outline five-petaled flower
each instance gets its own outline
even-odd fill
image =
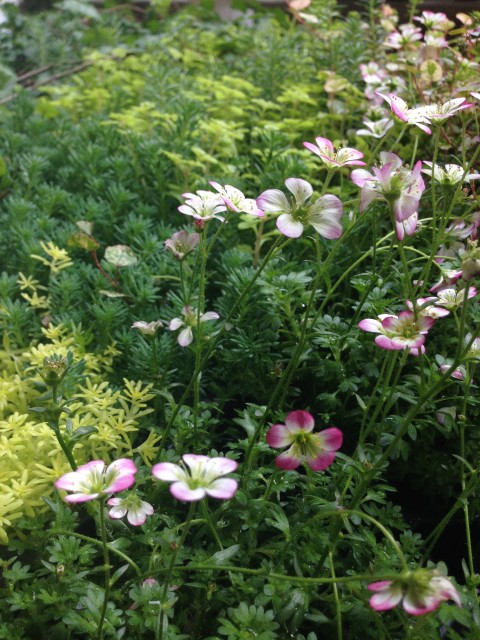
[[[406,612],[413,615],[423,615],[437,609],[441,602],[450,599],[461,607],[461,602],[458,592],[450,580],[436,571],[425,569],[406,572],[397,579],[372,583],[368,587],[374,594],[370,599],[370,606],[377,611],[384,611],[394,608],[401,602]]]
[[[182,195],[186,199],[184,204],[178,207],[179,212],[192,217],[203,222],[215,218],[222,221],[225,219],[218,214],[226,211],[225,205],[221,197],[215,193],[203,190],[199,190],[195,194],[191,193],[186,193]]]
[[[141,525],[145,523],[146,517],[152,515],[154,511],[153,506],[149,503],[142,500],[140,498],[135,492],[132,492],[123,497],[115,497],[108,500],[107,504],[112,507],[109,511],[109,517],[113,519],[121,519],[126,515],[129,523],[135,526]]]
[[[174,331],[183,326],[185,327],[178,335],[177,341],[180,346],[185,347],[189,345],[193,340],[193,335],[192,328],[197,326],[197,310],[189,306],[185,306],[182,310],[183,318],[173,318],[169,324],[169,329]],[[206,312],[201,314],[199,320],[202,323],[206,321],[210,321],[219,319],[219,314],[215,312]]]
[[[296,238],[301,236],[306,225],[312,225],[319,234],[328,239],[338,239],[342,234],[342,226],[340,220],[343,213],[343,206],[339,199],[335,196],[327,194],[319,198],[312,203],[307,202],[313,194],[313,188],[306,180],[295,178],[290,178],[285,181],[286,188],[295,196],[289,201],[283,192],[277,189],[266,190],[257,199],[257,206],[266,213],[279,213],[276,224],[281,233],[287,237]]]
[[[373,175],[365,169],[357,169],[352,172],[351,178],[354,183],[362,189],[361,194],[360,211],[362,212],[375,200],[384,200],[391,203],[396,223],[403,222],[417,213],[420,199],[425,187],[421,174],[422,162],[418,160],[412,171],[402,166],[402,161],[396,154],[389,152],[381,152],[380,157],[382,164],[381,168],[373,167]],[[397,227],[397,236],[400,231]],[[406,234],[410,235],[406,228]]]
[[[181,231],[174,233],[171,238],[165,240],[164,245],[167,250],[171,251],[174,256],[179,260],[183,260],[188,253],[192,252],[199,243],[200,237],[198,233],[189,233],[185,230],[181,230]]]
[[[366,163],[360,160],[365,155],[361,152],[352,148],[342,148],[335,150],[333,143],[328,139],[321,137],[315,137],[316,144],[305,142],[303,144],[307,149],[319,156],[323,163],[332,168],[350,165],[365,166]]]
[[[246,213],[257,216],[262,217],[266,214],[257,206],[255,199],[247,198],[245,196],[240,190],[230,185],[223,186],[216,182],[210,180],[210,185],[216,189],[219,193],[221,198],[226,206],[233,211],[239,213]]]
[[[286,470],[294,470],[304,461],[313,471],[322,471],[326,469],[333,463],[336,451],[341,447],[343,436],[341,431],[335,427],[329,428],[319,432],[312,433],[315,424],[313,416],[305,410],[297,410],[289,413],[285,418],[285,424],[274,424],[268,431],[266,437],[267,443],[273,448],[279,448],[290,447],[276,458],[276,465],[280,468]]]
[[[163,325],[162,321],[158,320],[156,321],[147,322],[143,321],[136,321],[132,324],[131,328],[138,330],[141,333],[145,335],[153,335],[156,333],[157,329],[162,327]]]
[[[171,483],[170,492],[176,499],[184,501],[199,501],[207,495],[219,499],[231,499],[236,492],[238,485],[237,481],[231,478],[224,478],[223,476],[234,471],[237,467],[237,463],[233,460],[223,457],[215,457],[211,458],[203,455],[186,454],[181,457],[183,461],[181,465],[165,462],[156,464],[152,469],[152,473],[157,479]]]
[[[364,319],[358,325],[363,331],[376,333],[380,334],[375,339],[375,343],[380,347],[387,350],[396,350],[409,349],[413,355],[417,355],[419,351],[424,352],[424,347],[425,337],[428,332],[434,323],[434,318],[423,315],[419,315],[415,319],[415,314],[411,311],[401,311],[398,316],[391,314],[380,314],[377,319]]]
[[[106,467],[106,463],[101,460],[95,460],[79,466],[77,470],[67,473],[58,479],[55,483],[56,488],[72,492],[72,494],[65,496],[64,501],[71,503],[77,503],[89,501],[128,489],[134,484],[137,469],[133,461],[126,459],[118,459]]]

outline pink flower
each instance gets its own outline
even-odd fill
[[[316,137],[316,145],[308,142],[303,143],[305,147],[314,153],[329,167],[337,167],[349,165],[365,166],[365,162],[359,160],[365,155],[361,152],[352,148],[342,148],[335,151],[333,144],[330,140],[320,137]]]
[[[423,347],[426,335],[434,323],[434,319],[430,317],[419,315],[416,320],[413,311],[401,311],[398,316],[391,314],[382,314],[378,316],[379,320],[371,319],[364,319],[358,325],[361,330],[380,334],[375,339],[375,343],[381,348],[389,350],[396,350],[409,349],[415,354],[417,350],[424,351]]]
[[[189,306],[185,306],[182,310],[183,318],[173,318],[169,324],[169,329],[174,331],[183,326],[185,327],[179,334],[177,340],[178,344],[183,347],[190,345],[193,340],[193,333],[192,328],[197,327],[197,310]],[[219,314],[215,312],[205,312],[200,317],[200,322],[210,321],[219,319]]]
[[[446,32],[453,28],[456,25],[451,21],[450,21],[445,13],[440,12],[436,13],[431,11],[426,10],[422,12],[421,16],[415,16],[413,19],[422,24],[429,30],[438,31],[442,31]]]
[[[398,240],[402,241],[405,236],[409,236],[413,235],[417,227],[418,223],[418,213],[414,212],[410,217],[403,221],[399,222],[395,219],[395,229]]]
[[[450,377],[451,377],[457,380],[464,381],[466,378],[466,368],[461,365],[455,369],[451,372]],[[441,365],[440,365],[439,369],[442,374],[445,374],[451,367],[451,361],[447,361]]]
[[[199,501],[207,495],[219,499],[231,499],[239,486],[235,479],[221,477],[232,472],[237,468],[237,463],[233,460],[223,457],[215,457],[211,458],[203,455],[186,454],[182,456],[183,461],[181,465],[166,462],[156,464],[152,469],[152,474],[161,481],[172,482],[170,489],[171,494],[180,501]]]
[[[416,301],[418,313],[423,316],[427,316],[436,319],[449,315],[451,313],[445,308],[440,308],[435,306],[435,304],[438,304],[438,297],[429,297],[427,298],[421,298]],[[410,300],[406,300],[406,304],[410,311],[414,311],[414,305]]]
[[[422,39],[422,34],[421,29],[411,24],[403,24],[399,26],[399,31],[393,32],[388,35],[384,45],[387,47],[399,50],[403,48],[413,48],[417,46],[418,41]]]
[[[255,199],[246,198],[240,190],[232,186],[228,185],[222,186],[216,182],[210,181],[210,185],[216,189],[219,193],[221,198],[227,207],[237,213],[246,213],[257,216],[262,217],[265,215],[263,211],[257,207]]]
[[[360,136],[373,137],[378,139],[384,137],[389,130],[395,125],[390,118],[382,118],[381,119],[373,121],[366,119],[362,122],[366,128],[357,130],[356,134]]]
[[[453,186],[459,183],[463,178],[463,182],[468,182],[475,179],[480,179],[480,174],[476,173],[465,174],[465,172],[462,166],[455,164],[445,164],[444,167],[441,166],[425,160],[424,164],[428,167],[422,170],[422,172],[429,176],[433,176],[435,180],[441,184]]]
[[[223,221],[224,219],[219,213],[227,211],[223,201],[219,195],[208,191],[200,190],[195,193],[186,193],[182,195],[186,200],[184,205],[179,206],[178,209],[181,213],[191,216],[203,222],[215,218]]]
[[[441,602],[451,599],[460,607],[462,606],[458,592],[450,580],[435,571],[423,569],[415,571],[408,572],[393,581],[381,581],[370,584],[368,588],[375,593],[370,599],[370,606],[377,611],[383,611],[394,608],[401,602],[406,612],[413,615],[423,615],[437,609]]]
[[[343,234],[342,226],[340,222],[343,212],[343,206],[339,199],[335,196],[327,194],[319,198],[312,203],[307,202],[313,193],[313,188],[307,181],[295,178],[288,178],[285,183],[288,190],[295,196],[289,201],[283,192],[277,189],[266,190],[257,199],[257,206],[267,213],[280,213],[276,223],[277,227],[282,234],[288,237],[296,238],[301,236],[306,225],[312,225],[319,234],[328,239],[337,239]]]
[[[141,500],[138,495],[133,492],[122,498],[116,497],[112,498],[107,501],[108,505],[112,506],[109,512],[109,517],[113,519],[118,519],[122,518],[126,515],[129,523],[135,526],[143,525],[146,521],[146,517],[152,515],[154,510],[153,506],[147,502]]]
[[[181,231],[174,233],[171,238],[167,239],[164,243],[165,248],[170,251],[179,260],[183,260],[186,255],[194,250],[199,243],[200,237],[198,233],[189,233],[185,230],[181,230]]]
[[[316,433],[312,433],[314,426],[314,417],[309,413],[302,410],[296,410],[288,414],[285,419],[285,424],[275,424],[268,431],[266,437],[267,443],[274,448],[280,448],[289,447],[288,450],[279,455],[276,459],[276,465],[280,468],[286,470],[292,470],[298,467],[302,462],[306,462],[313,471],[322,471],[328,468],[334,461],[335,453],[341,446],[343,438],[342,432],[337,428],[333,427]]]
[[[119,459],[106,467],[106,463],[101,460],[92,461],[80,466],[77,470],[64,475],[55,482],[55,488],[73,492],[72,495],[67,495],[64,500],[70,503],[77,503],[89,501],[130,488],[134,484],[137,468],[131,460],[125,459]]]
[[[360,211],[363,212],[374,200],[384,200],[392,204],[396,222],[403,222],[417,212],[420,199],[425,187],[421,174],[422,163],[418,160],[412,172],[402,166],[402,160],[393,153],[383,152],[379,155],[383,164],[380,168],[372,167],[373,175],[365,169],[357,169],[352,172],[351,178],[354,183],[362,189],[361,196]]]
[[[394,115],[402,121],[409,124],[414,124],[428,134],[432,133],[430,128],[427,126],[430,122],[422,108],[418,109],[414,108],[409,108],[406,102],[398,96],[392,93],[385,95],[377,91],[376,94],[385,100],[389,104]]]

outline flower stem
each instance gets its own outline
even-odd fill
[[[290,239],[284,240],[284,237],[280,235],[271,246],[260,266],[237,300],[232,307],[219,331],[211,341],[209,347],[198,365],[195,369],[188,384],[185,389],[171,416],[169,421],[165,428],[164,432],[153,462],[157,462],[165,446],[168,437],[175,420],[192,388],[198,375],[209,359],[227,328],[233,316],[252,288],[254,284],[265,268],[275,252],[280,252],[290,241]]]
[[[201,509],[205,519],[220,550],[224,548],[220,539],[217,531],[212,519],[207,505],[205,500],[201,500]]]
[[[337,583],[333,581],[333,591],[334,595],[336,612],[337,632],[337,640],[342,640],[343,636],[342,627],[342,619],[341,604],[339,596]],[[329,556],[329,560],[331,575],[334,580],[336,578],[335,573],[332,553],[330,551]]]
[[[164,579],[164,587],[158,615],[155,633],[155,640],[163,640],[165,614],[168,604],[166,601],[170,586],[170,582],[172,575],[178,551],[178,550],[182,548],[191,525],[192,520],[196,506],[196,502],[191,502],[187,517],[181,537],[173,553],[168,567],[166,571],[166,575]]]
[[[97,640],[102,640],[103,636],[103,630],[108,601],[110,590],[110,573],[109,550],[107,543],[106,535],[104,497],[98,501],[99,511],[99,521],[101,534],[101,538],[103,550],[104,566],[104,598],[99,621],[97,633]]]

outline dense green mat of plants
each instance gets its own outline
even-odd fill
[[[479,15],[459,16],[456,23],[410,6],[410,20],[405,25],[385,6],[370,1],[363,12],[341,17],[332,1],[284,11],[257,9],[232,22],[222,22],[203,5],[167,15],[159,5],[141,11],[120,5],[99,9],[88,3],[66,0],[50,11],[30,16],[7,4],[0,34],[0,265],[0,441],[0,637],[12,640],[94,638],[273,640],[479,638],[478,479],[479,454],[477,372],[480,349],[477,289],[480,255],[477,245],[479,164]]]

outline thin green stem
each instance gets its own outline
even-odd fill
[[[105,508],[105,500],[103,498],[98,501],[99,513],[99,520],[101,535],[101,540],[103,549],[104,567],[104,597],[98,625],[97,636],[97,640],[102,640],[104,633],[104,624],[110,590],[110,571],[109,550],[106,537],[105,514],[104,512]]]
[[[341,604],[339,596],[337,583],[333,581],[333,589],[335,604],[336,611],[337,633],[337,640],[342,640],[343,636],[342,621],[342,615]],[[329,556],[329,560],[330,568],[332,579],[336,579],[335,573],[332,553],[330,551]]]
[[[200,362],[198,367],[196,367],[182,395],[167,424],[153,462],[157,462],[164,448],[172,427],[185,401],[191,390],[198,375],[205,365],[214,351],[235,313],[246,297],[274,254],[281,251],[290,241],[290,239],[285,240],[283,236],[278,236],[270,248],[258,269],[237,300],[232,307],[222,326],[216,335],[211,341],[209,347]]]
[[[69,531],[61,529],[57,529],[49,531],[48,535],[59,535],[72,536],[84,541],[94,544],[103,548],[103,541],[95,538],[74,532]],[[140,569],[136,563],[128,556],[124,553],[115,547],[107,544],[108,551],[116,555],[121,558],[128,563],[137,574],[137,576],[141,577],[142,573]]]
[[[201,500],[201,509],[205,519],[219,548],[221,551],[224,548],[220,539],[216,528],[211,517],[208,507],[205,500]]]
[[[168,606],[167,597],[170,586],[170,582],[175,564],[178,550],[182,548],[191,525],[192,520],[196,506],[196,502],[191,502],[187,517],[180,540],[172,554],[172,555],[164,580],[164,587],[158,615],[155,633],[155,640],[163,640],[165,613]]]

